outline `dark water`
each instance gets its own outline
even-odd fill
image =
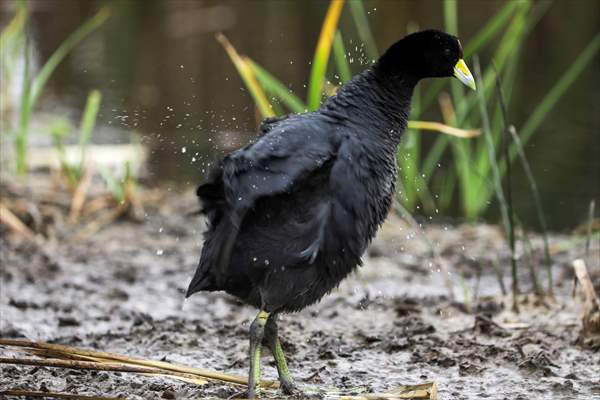
[[[157,181],[176,181],[192,185],[203,177],[206,164],[224,151],[241,146],[253,136],[257,122],[254,107],[233,66],[214,37],[215,32],[224,32],[239,50],[257,60],[296,91],[303,95],[312,57],[327,3],[322,1],[149,1],[114,0],[110,1],[37,0],[31,2],[33,17],[31,28],[39,59],[45,60],[63,39],[104,3],[112,8],[112,16],[106,24],[74,51],[58,69],[42,102],[44,110],[74,110],[73,117],[77,119],[89,90],[99,88],[104,96],[99,124],[137,132],[152,146],[150,165],[151,177]],[[598,57],[559,103],[527,146],[526,150],[541,192],[549,225],[554,229],[573,227],[585,218],[589,201],[600,194],[600,93],[599,62]],[[600,1],[555,1],[528,38],[521,60],[518,79],[509,112],[511,120],[518,126],[526,119],[547,91],[597,32],[600,25]],[[420,27],[443,27],[442,3],[437,1],[380,1],[366,2],[377,43],[381,50],[405,34],[408,22],[417,21]],[[501,1],[459,1],[460,35],[467,41],[501,5]],[[522,219],[531,226],[536,226],[535,212],[529,188],[521,170],[517,168],[514,182],[515,206]],[[350,51],[358,42],[349,10],[345,10],[340,24]],[[2,22],[10,16],[10,2],[2,0]],[[354,73],[365,67],[356,61],[352,65]],[[490,55],[483,52],[481,56],[483,65],[489,62]],[[491,210],[490,219],[496,218]]]

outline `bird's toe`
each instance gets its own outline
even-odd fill
[[[300,392],[295,383],[291,380],[281,380],[280,383],[280,387],[282,392],[286,395],[292,395],[299,394]]]

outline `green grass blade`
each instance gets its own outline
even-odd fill
[[[487,110],[483,83],[481,77],[481,70],[478,58],[474,57],[475,67],[475,76],[478,86],[477,96],[479,103],[483,124],[484,134],[486,141],[493,175],[494,185],[496,196],[500,205],[500,209],[505,229],[509,238],[511,253],[512,286],[513,298],[513,310],[518,312],[517,299],[519,292],[516,255],[515,248],[515,236],[511,194],[510,189],[510,180],[508,187],[509,198],[505,198],[502,188],[499,169],[495,153],[492,136],[491,136],[489,119]]]
[[[415,196],[413,207],[418,199],[423,206],[425,212],[432,214],[436,208],[436,203],[428,187],[426,178],[420,171],[420,162],[422,150],[421,139],[421,129],[432,130],[448,134],[455,133],[454,128],[449,126],[434,122],[408,120],[408,127],[406,142],[406,146],[415,155],[408,160],[411,163],[404,167],[412,170],[412,181],[404,183],[407,185],[412,185]],[[421,114],[421,91],[418,86],[414,92],[412,103],[411,115],[417,115]]]
[[[24,52],[25,60],[24,64],[23,81],[20,106],[19,122],[17,134],[15,138],[16,166],[16,173],[22,175],[27,172],[27,149],[29,133],[29,124],[32,110],[31,103],[31,86],[29,48],[29,40],[27,36],[25,40]]]
[[[10,48],[15,39],[22,35],[24,31],[27,19],[28,13],[27,7],[25,2],[19,0],[17,11],[15,15],[11,20],[5,27],[0,34],[0,50],[3,54]]]
[[[449,169],[442,175],[437,175],[440,183],[435,186],[439,188],[438,197],[438,205],[441,210],[448,210],[452,204],[452,202],[455,196],[453,195],[458,181],[455,173],[453,169]]]
[[[457,171],[457,176],[460,182],[461,196],[463,211],[468,219],[473,219],[478,215],[476,195],[478,194],[473,190],[479,182],[475,181],[479,178],[472,172],[471,165],[471,144],[465,141],[451,138],[450,142],[455,161],[453,165]],[[444,0],[443,5],[445,30],[454,35],[458,35],[458,13],[456,0]],[[457,116],[464,121],[464,111],[465,105],[463,88],[458,82],[453,80],[450,85]]]
[[[523,6],[524,3],[519,1],[507,1],[504,5],[477,33],[464,47],[464,56],[467,58],[476,53],[487,45],[495,36],[499,32],[501,28],[505,26],[517,8]]]
[[[93,31],[99,27],[106,21],[110,14],[108,8],[102,8],[99,12],[83,24],[74,32],[58,47],[47,61],[39,72],[32,84],[32,92],[30,102],[30,108],[34,107],[47,81],[60,63],[74,47]]]
[[[334,58],[341,83],[345,83],[352,79],[352,75],[349,63],[347,59],[347,55],[342,36],[340,31],[338,30],[334,38],[333,47]]]
[[[416,192],[416,174],[415,161],[416,155],[414,151],[410,148],[410,144],[405,144],[397,154],[397,160],[399,171],[398,170],[400,183],[402,204],[411,211],[414,211],[417,199]],[[405,140],[409,141],[413,139],[416,133],[412,132],[407,132]]]
[[[462,163],[456,163],[456,167],[470,170],[464,170],[460,173],[462,184],[468,185],[462,189],[463,197],[467,202],[466,207],[472,209],[484,209],[488,199],[483,199],[471,188],[481,186],[481,181],[476,174],[471,173],[470,159],[471,155],[470,144],[458,142],[453,145],[455,156],[466,158]],[[527,11],[527,7],[522,6],[520,2],[509,2],[515,5],[506,4],[498,14],[489,21],[467,46],[471,52],[488,44],[498,31],[504,26],[517,9],[522,15]],[[458,127],[464,123],[476,101],[475,95],[465,98],[462,89],[451,83],[453,96],[458,111],[457,120],[451,123]],[[450,138],[443,136],[437,139],[425,160],[423,166],[423,171],[428,178],[451,142]],[[444,13],[447,29],[457,30],[456,2],[444,2]],[[425,96],[423,103],[427,108],[445,84],[445,80],[434,83]],[[513,47],[515,42],[511,40],[507,43],[503,40],[498,52],[502,51],[503,47]],[[504,39],[515,34],[509,34],[512,30],[508,29]],[[475,158],[478,159],[479,152],[475,152]],[[520,10],[516,5],[521,5]],[[511,25],[515,24],[514,20]]]
[[[399,175],[400,185],[404,190],[404,204],[408,209],[415,210],[419,201],[423,206],[426,212],[431,213],[435,210],[436,206],[433,197],[430,192],[426,181],[419,170],[421,150],[421,129],[436,130],[443,130],[449,128],[453,128],[438,123],[423,121],[411,121],[408,122],[408,129],[403,139],[402,146],[398,149],[397,160],[400,171]],[[420,112],[420,90],[416,87],[413,97],[411,115],[418,115]]]
[[[553,293],[553,281],[551,267],[552,262],[550,256],[547,226],[543,210],[541,198],[537,185],[519,137],[514,126],[508,126],[508,121],[506,103],[502,88],[502,84],[500,76],[496,72],[496,82],[500,111],[502,115],[503,127],[510,136],[513,144],[516,147],[521,164],[528,180],[533,197],[537,215],[543,237],[544,246],[545,262],[548,278],[548,289],[549,293]],[[509,176],[508,172],[511,164],[507,162],[507,176]],[[509,147],[504,148],[508,150]],[[504,157],[507,159],[508,155]]]
[[[85,153],[91,139],[92,134],[96,121],[102,96],[98,90],[94,90],[89,93],[86,103],[81,123],[79,141],[80,153],[79,172],[83,171],[85,160]]]
[[[252,69],[257,80],[268,93],[277,98],[291,111],[295,113],[301,113],[306,111],[306,105],[287,87],[284,84],[255,62],[249,58],[245,58]]]
[[[14,77],[22,73],[21,67],[18,62],[25,47],[24,42],[26,41],[25,34],[28,19],[27,4],[25,1],[18,1],[16,13],[0,34],[0,104],[7,105],[11,103],[10,98],[11,94],[10,89]],[[5,129],[8,131],[6,136],[1,138],[3,139],[15,141],[16,148],[16,137],[19,133],[19,126],[13,127],[8,119],[0,118],[0,129]],[[22,96],[18,101],[23,100]]]
[[[432,146],[428,152],[423,163],[423,173],[427,176],[431,176],[437,165],[441,159],[448,144],[450,140],[450,136],[442,135],[437,138]]]
[[[419,129],[409,128],[403,137],[402,144],[399,148],[396,156],[399,169],[399,177],[402,182],[403,192],[403,204],[409,211],[414,211],[418,200],[419,174],[420,141],[420,134]],[[420,90],[416,88],[413,95],[411,115],[420,113]]]
[[[508,62],[513,56],[522,43],[525,36],[528,31],[528,25],[531,23],[528,15],[529,7],[524,6],[519,9],[502,38],[498,47],[493,57],[494,62],[499,71],[503,71]],[[486,95],[486,100],[490,98],[495,79],[492,69],[488,67],[482,77],[484,87]],[[478,96],[470,96],[463,110],[467,113],[477,105],[478,101]],[[472,122],[476,123],[477,119],[474,119]]]
[[[364,43],[367,55],[371,61],[379,58],[379,54],[373,34],[371,30],[366,11],[362,0],[351,0],[349,3],[352,16],[361,41]]]
[[[490,158],[488,140],[486,136],[483,145],[476,145],[474,151],[474,163],[469,167],[470,174],[465,173],[464,177],[469,178],[462,192],[468,201],[464,206],[471,215],[481,214],[488,206],[490,198],[498,191],[491,178],[491,186],[487,181],[488,176],[494,177],[493,164],[498,162],[499,158]],[[530,24],[529,3],[524,3],[523,7],[519,8],[505,33],[495,54],[494,58],[499,68],[503,68],[513,57],[519,48]],[[458,125],[467,120],[472,124],[479,124],[483,114],[478,115],[471,112],[478,102],[478,95],[468,95],[461,104],[457,113]],[[491,97],[492,87],[494,83],[494,77],[492,69],[488,67],[482,77],[483,82],[482,91],[487,102]],[[503,131],[494,131],[488,118],[488,124],[492,139],[492,145]],[[490,147],[495,149],[495,145]]]
[[[331,0],[321,31],[312,64],[309,83],[307,105],[309,111],[313,111],[319,108],[322,97],[322,92],[325,81],[325,76],[327,71],[327,67],[332,46],[339,19],[344,5],[344,0]]]
[[[422,170],[426,180],[430,180],[436,167],[438,166],[441,159],[450,140],[450,138],[446,136],[442,136],[437,138],[424,160]],[[443,117],[445,123],[451,125],[456,126],[456,115],[451,98],[447,93],[443,93],[438,96]]]
[[[518,287],[515,242],[515,219],[512,196],[512,172],[511,163],[507,163],[506,184],[506,209],[508,217],[508,225],[507,229],[509,234],[509,241],[511,253],[511,261],[513,281],[513,309],[517,310],[516,296],[519,292]],[[492,64],[496,78],[496,83],[499,93],[499,103],[502,115],[502,123],[501,127],[502,133],[502,149],[504,154],[504,158],[508,160],[509,142],[508,122],[507,111],[503,99],[497,71]],[[498,164],[496,160],[491,160],[494,176],[500,181]],[[533,272],[534,283],[537,285],[537,278]],[[490,140],[493,149],[493,137]]]
[[[78,178],[74,168],[69,163],[66,158],[66,154],[63,140],[71,133],[71,126],[68,119],[64,118],[60,118],[53,122],[50,128],[50,132],[54,148],[57,152],[61,169],[64,174],[67,177],[70,187],[76,187]]]
[[[119,203],[123,202],[125,198],[125,194],[123,189],[123,185],[120,184],[109,169],[104,166],[100,166],[100,172],[106,184],[114,199]]]
[[[483,124],[483,132],[486,142],[489,160],[492,167],[493,181],[496,195],[499,202],[503,223],[508,234],[510,227],[510,223],[508,215],[508,209],[502,188],[499,170],[492,138],[490,130],[490,125],[485,97],[484,87],[481,76],[481,70],[478,57],[474,57],[475,78],[477,83],[477,97]]]
[[[513,142],[517,149],[518,154],[522,167],[525,172],[533,197],[536,210],[536,214],[542,231],[544,248],[545,265],[547,269],[548,283],[548,289],[549,293],[553,293],[553,280],[551,268],[552,264],[550,253],[547,226],[543,210],[541,198],[537,185],[530,166],[525,154],[522,144],[514,126],[509,126],[509,132]]]
[[[538,2],[529,10],[529,3],[525,3],[523,7],[518,10],[509,28],[501,40],[501,45],[495,58],[497,70],[504,68],[508,81],[507,93],[511,94],[512,83],[514,81],[517,64],[522,47],[523,40],[534,28],[549,8],[551,2]],[[476,151],[478,155],[476,162],[477,171],[483,176],[489,176],[491,167],[487,153],[485,142],[481,142]],[[495,147],[499,143],[503,135],[501,116],[498,112],[493,121],[492,130]],[[488,98],[491,94],[491,85],[496,72],[489,68],[484,74],[484,81],[486,85],[490,84],[490,88],[486,87]],[[482,189],[479,198],[483,204],[489,203],[489,198],[494,195],[489,186]],[[499,163],[501,176],[504,176],[505,161],[502,156]],[[478,115],[474,115],[471,120],[474,125],[478,123]],[[469,110],[475,103],[469,103],[468,108]],[[498,62],[504,64],[498,66]]]
[[[226,36],[219,32],[216,36],[217,41],[222,45],[236,69],[253,99],[263,118],[274,117],[275,114],[269,101],[268,100],[263,88],[258,81],[250,64],[241,56],[240,56],[235,48],[229,41]]]
[[[458,21],[457,4],[457,0],[444,0],[443,2],[444,16],[445,28],[447,32],[453,35],[458,35]]]

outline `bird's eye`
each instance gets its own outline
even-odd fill
[[[444,55],[446,56],[450,56],[451,54],[451,53],[450,49],[446,48],[445,50],[444,48]]]

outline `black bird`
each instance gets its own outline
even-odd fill
[[[434,30],[426,30],[406,36],[391,46],[379,60],[342,87],[315,112],[263,121],[257,141],[224,157],[211,172],[210,179],[196,190],[209,223],[199,264],[185,297],[200,291],[224,291],[261,310],[250,327],[250,366],[247,395],[252,399],[257,392],[260,379],[260,351],[263,343],[272,351],[276,362],[282,390],[290,394],[294,387],[277,334],[276,316],[280,313],[296,312],[318,301],[361,264],[361,257],[388,213],[394,193],[397,172],[396,150],[407,124],[413,89],[420,79],[432,77],[454,77],[475,90],[474,80],[463,59],[461,44],[456,37]]]

